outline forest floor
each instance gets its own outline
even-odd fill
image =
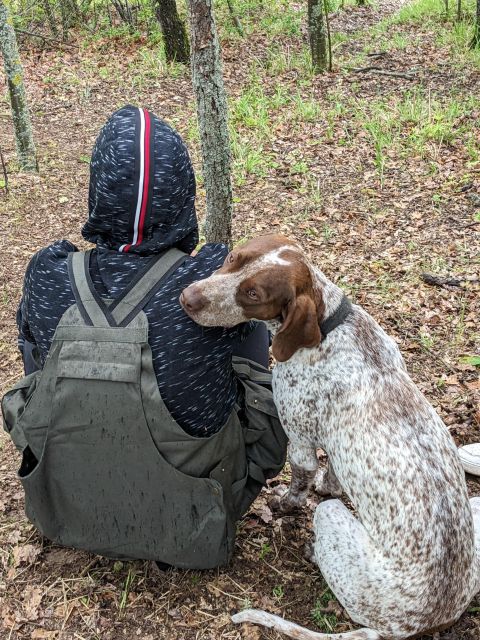
[[[469,357],[480,353],[479,251],[480,211],[480,55],[468,52],[469,29],[441,18],[441,1],[425,0],[398,9],[394,2],[382,8],[347,6],[333,15],[334,72],[314,77],[309,66],[303,5],[276,0],[264,4],[246,0],[237,3],[248,35],[243,40],[233,32],[222,2],[219,19],[231,121],[235,194],[234,241],[272,231],[286,233],[301,242],[318,265],[397,340],[412,377],[443,418],[458,444],[480,441],[480,389],[478,371]],[[250,605],[278,613],[311,629],[340,631],[355,627],[343,611],[328,604],[333,598],[317,569],[303,558],[303,547],[310,534],[315,495],[299,517],[274,518],[269,510],[265,490],[239,525],[235,556],[229,567],[205,572],[173,570],[161,572],[150,562],[120,562],[52,545],[40,537],[24,517],[23,491],[15,476],[19,460],[6,435],[0,435],[0,637],[7,639],[81,639],[199,640],[281,638],[275,631],[234,627],[229,614]],[[8,198],[0,187],[0,355],[0,392],[6,392],[22,374],[16,345],[15,313],[28,260],[37,249],[63,237],[85,248],[79,230],[87,214],[89,154],[100,127],[115,109],[129,102],[147,107],[176,127],[190,148],[199,179],[198,213],[203,216],[204,203],[194,102],[188,69],[165,63],[161,52],[144,37],[130,38],[111,32],[73,39],[68,47],[40,48],[38,42],[23,41],[22,52],[40,166],[40,175],[17,172],[7,96],[0,103],[0,140],[10,176]],[[480,638],[479,598],[452,629],[436,635],[436,640],[472,640]],[[428,286],[420,276],[425,273],[459,280],[458,286]],[[354,69],[372,67],[404,75],[395,76]],[[470,495],[480,495],[480,483],[469,478]],[[288,471],[279,480],[288,483]]]

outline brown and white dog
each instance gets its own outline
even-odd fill
[[[297,638],[332,638],[354,640],[403,639],[433,632],[455,623],[480,588],[480,498],[468,499],[465,478],[454,442],[437,414],[409,377],[397,345],[361,307],[347,303],[341,290],[312,265],[297,244],[281,236],[261,236],[232,251],[217,273],[184,289],[180,301],[187,314],[201,325],[231,326],[251,319],[264,320],[274,334],[272,349],[278,363],[273,372],[274,397],[282,423],[290,440],[291,486],[279,505],[286,510],[302,504],[317,473],[317,448],[322,448],[329,456],[329,467],[316,483],[320,494],[341,495],[342,489],[352,502],[359,517],[354,517],[339,499],[322,501],[315,511],[313,557],[334,594],[354,621],[366,628],[340,634],[315,633],[264,612],[250,609],[233,616],[234,622],[257,622]]]

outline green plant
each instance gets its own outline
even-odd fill
[[[461,362],[465,364],[469,364],[474,366],[476,367],[480,367],[480,355],[468,355],[470,356],[465,356],[460,359]]]
[[[127,605],[128,599],[129,594],[133,583],[135,578],[135,572],[130,568],[129,568],[122,592],[119,604],[119,612],[123,612]]]
[[[260,551],[259,556],[261,560],[265,559],[266,556],[272,552],[272,547],[267,543],[263,543]]]
[[[316,602],[314,607],[311,612],[313,622],[324,632],[330,633],[333,632],[337,624],[337,615],[333,612],[329,612],[325,611],[330,601],[335,600],[334,594],[327,588]]]
[[[272,593],[273,595],[277,600],[281,600],[284,596],[285,595],[283,586],[279,585],[277,585],[272,589]]]

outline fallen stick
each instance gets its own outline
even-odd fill
[[[5,190],[5,194],[8,195],[9,191],[8,184],[8,176],[4,159],[1,146],[0,147],[0,162],[2,167],[4,178],[4,184],[3,186]]]
[[[77,45],[67,43],[63,41],[46,36],[45,35],[16,28],[15,31],[21,34],[35,37],[40,38],[45,41],[56,43],[64,46],[72,48],[79,49]]]
[[[461,283],[466,280],[454,278],[448,278],[426,273],[422,273],[421,278],[425,283],[434,286],[438,286],[444,288],[450,286],[461,288],[463,288]]]
[[[374,73],[380,75],[384,75],[412,80],[416,79],[417,76],[413,74],[404,73],[385,70],[378,67],[372,66],[368,66],[361,68],[352,68],[351,71],[358,73],[368,73],[366,72]]]

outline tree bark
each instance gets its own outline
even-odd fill
[[[205,229],[207,242],[221,242],[231,245],[232,192],[231,181],[231,158],[228,125],[228,110],[221,65],[219,43],[212,8],[212,0],[189,0],[190,7],[193,85],[195,90],[203,163],[203,172],[206,192],[207,210]]]
[[[169,62],[175,61],[187,64],[190,60],[190,48],[187,34],[185,26],[178,14],[177,8],[175,0],[156,0],[156,15],[161,27],[164,40],[166,60]]]
[[[308,26],[312,63],[315,73],[321,73],[327,68],[327,59],[326,36],[325,24],[323,8],[323,0],[308,0]]]
[[[474,34],[470,46],[472,48],[480,47],[480,0],[477,0],[476,7],[476,14],[474,28]]]
[[[18,161],[22,169],[36,171],[38,168],[30,118],[28,109],[23,77],[23,69],[21,63],[12,19],[3,0],[0,0],[0,48],[4,61],[4,65],[11,104]]]

